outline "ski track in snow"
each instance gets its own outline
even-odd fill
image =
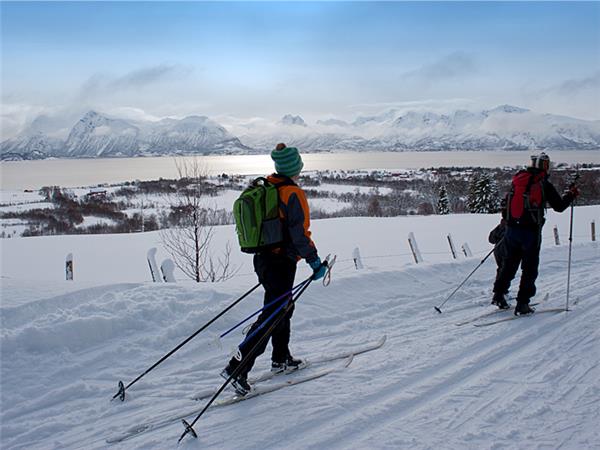
[[[488,311],[495,264],[488,261],[444,307],[441,315],[434,310],[479,261],[475,259],[405,268],[401,271],[340,271],[329,287],[311,286],[298,303],[292,325],[292,352],[309,358],[389,335],[383,348],[356,357],[349,367],[324,377],[234,405],[208,411],[195,426],[199,440],[185,438],[180,448],[392,449],[401,448],[537,449],[600,448],[600,328],[600,272],[600,248],[597,244],[575,245],[571,280],[571,312],[526,317],[489,327],[455,326],[456,322]],[[4,449],[93,448],[174,448],[183,428],[180,421],[111,446],[105,440],[130,428],[188,410],[201,409],[204,404],[189,399],[194,393],[219,386],[228,354],[242,338],[239,330],[222,340],[223,349],[215,345],[212,338],[258,308],[263,293],[257,292],[126,392],[126,402],[110,401],[120,379],[127,383],[243,293],[247,279],[239,281],[238,292],[227,292],[219,286],[125,284],[90,288],[2,308],[2,389],[1,442]],[[567,249],[563,247],[543,249],[537,298],[551,294],[543,307],[561,307],[565,305]],[[269,348],[256,364],[256,373],[269,367]]]

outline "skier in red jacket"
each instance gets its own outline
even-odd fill
[[[502,259],[493,288],[494,294],[492,303],[503,309],[509,308],[505,295],[520,265],[522,270],[515,311],[515,315],[533,313],[534,309],[529,306],[530,299],[536,294],[535,282],[538,275],[539,257],[541,242],[541,231],[545,221],[544,213],[547,203],[557,212],[563,212],[579,194],[577,187],[573,184],[562,197],[548,179],[550,168],[550,158],[543,152],[538,155],[532,156],[530,167],[520,171],[513,177],[511,191],[508,195],[505,214],[506,225],[506,232],[500,244],[501,248]]]

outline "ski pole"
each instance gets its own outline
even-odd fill
[[[569,311],[569,305],[570,283],[571,262],[572,246],[572,240],[573,220],[573,216],[574,206],[575,205],[571,204],[570,219],[569,245],[568,265],[567,284],[566,304],[565,311]]]
[[[574,201],[571,205],[570,218],[569,244],[568,266],[567,283],[566,306],[565,311],[569,311],[569,304],[570,284],[571,262],[572,249],[573,229],[574,204],[574,203]]]
[[[501,239],[496,245],[481,261],[479,264],[460,284],[444,301],[441,305],[437,306],[434,306],[434,308],[437,312],[441,314],[442,312],[441,307],[458,291],[475,272],[475,271],[479,269],[488,258],[494,251],[497,245],[499,245],[502,241]]]
[[[286,292],[269,303],[256,311],[220,335],[219,338],[223,338],[224,337],[250,319],[266,309],[280,301],[284,298],[291,294],[292,296],[308,281],[306,280],[291,288],[293,289]]]
[[[573,226],[574,206],[576,199],[575,197],[571,203],[570,214],[570,220],[569,243],[568,268],[567,281],[567,285],[566,306],[565,311],[569,311],[569,305],[570,283],[571,262],[572,252]],[[575,187],[580,175],[579,175],[578,166],[576,173],[571,182],[570,187],[571,188]]]
[[[173,349],[126,386],[122,381],[119,381],[118,386],[118,392],[112,397],[111,401],[118,397],[121,401],[125,401],[125,391],[148,373],[151,371],[177,351],[201,332],[213,323],[236,305],[240,302],[261,285],[261,283],[259,282],[217,315],[203,326]]]
[[[251,339],[255,335],[269,323],[280,311],[286,307],[289,300],[278,306],[260,326],[258,327],[248,335],[246,336],[244,340],[240,345],[241,346],[247,341]],[[305,284],[309,282],[313,278],[309,278],[297,286],[301,287],[290,295],[293,297],[297,292],[303,288]]]
[[[306,281],[298,293],[285,304],[285,308],[265,333],[253,347],[227,379],[221,386],[191,423],[188,423],[184,418],[182,420],[185,430],[178,440],[178,444],[189,432],[194,438],[198,437],[193,427],[196,423],[208,409],[216,399],[227,386],[233,378],[237,377],[248,361],[255,354],[262,343],[269,338],[273,331],[283,319],[297,300],[301,296],[311,283],[313,277],[311,276]]]

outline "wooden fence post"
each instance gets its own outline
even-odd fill
[[[421,254],[418,248],[416,240],[414,236],[413,232],[409,232],[408,239],[409,245],[416,263],[419,264],[417,263],[423,262],[423,259]]]
[[[447,237],[453,259],[457,259],[457,255],[456,251],[451,234],[448,234]]]
[[[355,266],[356,270],[362,269],[364,268],[359,250],[359,249],[357,246],[353,251],[353,259]]]
[[[591,238],[592,242],[595,242],[596,240],[596,233],[595,226],[595,222],[594,219],[591,223]]]
[[[465,242],[462,246],[462,250],[466,257],[468,258],[473,256],[472,252],[467,242]]]
[[[152,280],[154,282],[160,282],[161,279],[157,263],[155,257],[157,250],[154,246],[153,248],[149,249],[147,253],[147,260],[151,274]]]
[[[554,231],[554,235],[555,245],[559,246],[560,244],[559,234],[558,232],[558,228],[555,224],[553,231]]]
[[[174,274],[175,265],[173,261],[171,259],[167,259],[162,262],[162,263],[160,268],[162,273],[162,277],[165,282],[176,282]]]
[[[72,281],[73,279],[73,255],[74,254],[70,253],[66,256],[65,268],[66,274],[66,280],[68,281]]]

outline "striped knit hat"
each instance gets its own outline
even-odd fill
[[[275,163],[275,169],[277,173],[285,176],[292,177],[299,175],[304,165],[297,148],[293,147],[288,147],[284,144],[280,142],[271,153],[271,157]]]

